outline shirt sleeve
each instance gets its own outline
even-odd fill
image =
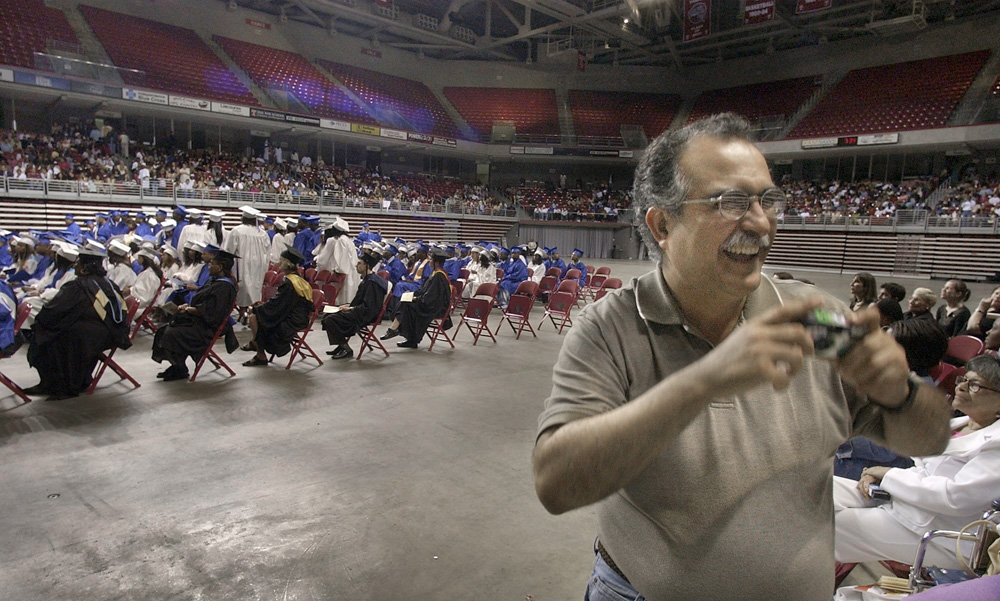
[[[914,468],[889,470],[882,482],[882,487],[893,496],[893,503],[902,502],[935,514],[953,516],[968,516],[987,510],[990,504],[1000,493],[1000,447],[978,452],[952,476],[938,475],[929,472],[924,463],[918,460]],[[939,465],[944,466],[960,460],[949,456]]]
[[[612,349],[605,340],[615,338],[602,336],[602,326],[595,317],[595,313],[588,311],[582,313],[567,336],[553,370],[553,386],[549,397],[545,402],[545,408],[539,419],[538,435],[548,428],[609,411],[624,404],[627,400],[629,385],[621,349]]]

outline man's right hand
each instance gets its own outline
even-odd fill
[[[801,369],[805,355],[814,355],[813,341],[803,325],[798,322],[812,310],[822,305],[822,299],[816,298],[792,302],[775,308],[735,329],[726,339],[696,364],[715,396],[722,397],[730,396],[769,382],[777,390],[786,389],[794,375]]]

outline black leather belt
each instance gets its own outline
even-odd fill
[[[605,563],[618,575],[628,583],[628,579],[617,566],[608,553],[599,539],[597,540],[597,551]]]

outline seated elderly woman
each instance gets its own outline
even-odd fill
[[[916,288],[913,292],[908,302],[909,310],[904,315],[904,320],[917,319],[921,319],[936,320],[931,311],[937,300],[937,295],[931,290],[927,288]]]
[[[268,365],[267,353],[283,357],[290,352],[292,342],[299,331],[309,325],[310,317],[315,309],[313,302],[313,290],[310,284],[297,273],[298,264],[305,261],[305,256],[297,249],[290,247],[280,254],[279,265],[285,276],[275,295],[267,301],[252,307],[248,322],[254,338],[240,350],[257,352],[255,356],[242,364],[249,367]]]
[[[952,406],[966,415],[952,420],[953,437],[942,455],[914,459],[916,465],[907,469],[879,467],[866,468],[858,482],[834,476],[834,496],[836,539],[835,555],[838,561],[854,563],[887,559],[911,564],[922,535],[932,529],[956,530],[981,516],[1000,493],[1000,360],[996,355],[981,355],[966,362],[967,372],[958,382]],[[928,549],[927,564],[942,567],[958,567],[953,544],[946,542],[939,546],[932,543]],[[876,506],[869,494],[870,485],[878,485],[891,495],[891,502]]]
[[[158,329],[154,336],[152,352],[152,359],[157,362],[169,361],[170,365],[165,371],[158,373],[157,377],[167,381],[186,379],[188,375],[186,360],[189,356],[196,360],[204,354],[218,329],[229,317],[236,299],[237,287],[231,273],[236,256],[226,251],[219,251],[209,264],[210,280],[195,293],[189,304],[180,305],[167,325]],[[238,346],[230,324],[225,332],[227,350],[231,352]]]

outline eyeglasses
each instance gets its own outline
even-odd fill
[[[978,393],[982,389],[990,390],[996,392],[1000,392],[999,390],[985,386],[977,382],[970,380],[964,376],[958,376],[955,380],[956,387],[957,386],[963,383],[968,383],[968,389],[970,393]]]
[[[709,198],[684,200],[685,203],[706,203],[717,204],[722,215],[729,220],[739,220],[748,212],[752,199],[756,199],[760,204],[762,209],[766,212],[772,211],[776,214],[783,213],[787,203],[787,198],[785,194],[780,188],[775,187],[766,190],[758,195],[751,195],[738,190],[730,190]]]

